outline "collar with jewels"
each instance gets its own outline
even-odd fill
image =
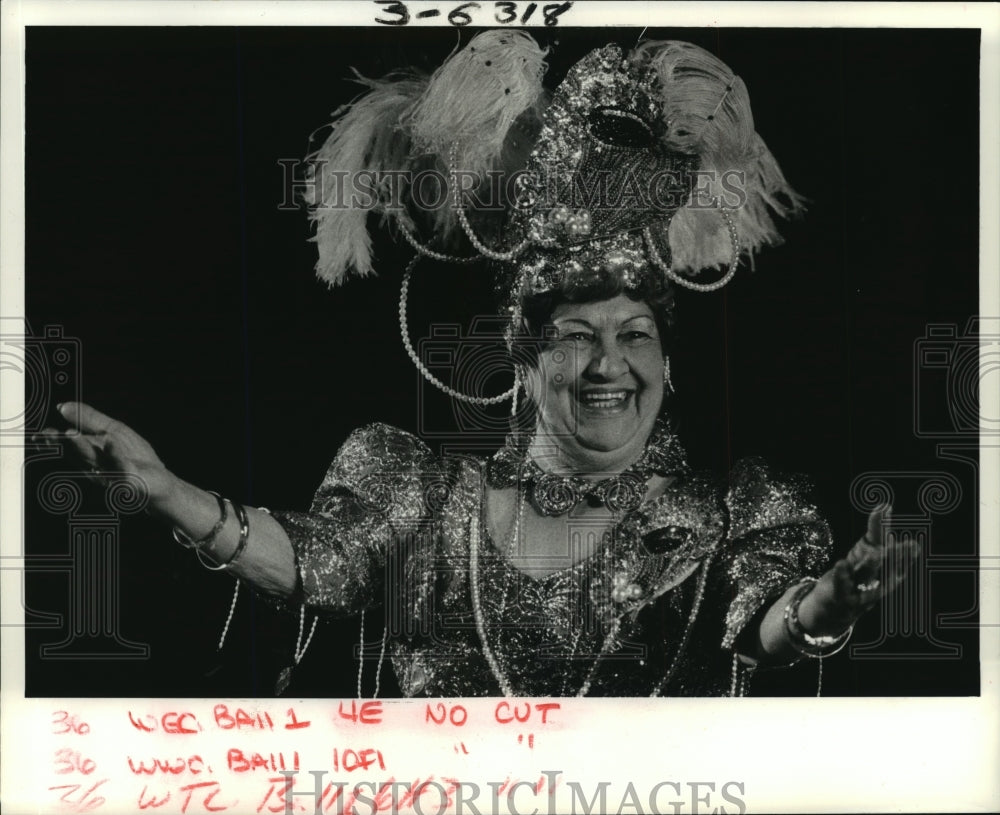
[[[642,504],[648,487],[648,479],[655,475],[663,476],[688,470],[682,447],[663,421],[658,420],[639,459],[622,472],[603,480],[593,481],[577,475],[562,475],[546,472],[526,453],[530,442],[508,437],[506,444],[491,457],[487,464],[487,483],[495,489],[517,487],[523,491],[537,511],[544,516],[559,516],[567,513],[585,500],[589,506],[603,506],[615,513],[631,512]]]

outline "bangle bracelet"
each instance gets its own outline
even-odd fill
[[[234,507],[240,524],[240,535],[236,550],[226,563],[226,567],[230,567],[234,565],[243,554],[247,547],[249,536],[249,519],[245,508],[242,504],[234,503]]]
[[[239,503],[231,502],[240,525],[239,539],[236,548],[231,556],[224,562],[207,562],[200,548],[196,550],[196,555],[204,567],[213,571],[223,570],[232,566],[243,553],[247,546],[249,534],[249,520],[245,508]]]
[[[175,541],[186,548],[200,549],[215,539],[215,538],[223,528],[228,518],[228,511],[226,502],[217,492],[209,491],[209,494],[215,497],[219,505],[220,511],[220,515],[219,519],[209,532],[203,537],[199,539],[193,539],[176,526],[173,527],[172,532]]]
[[[822,658],[834,655],[845,647],[853,632],[853,625],[839,635],[831,635],[813,636],[802,629],[798,614],[799,606],[802,600],[812,589],[817,581],[813,578],[806,578],[798,586],[792,598],[784,609],[784,620],[785,628],[792,646],[800,655],[812,658]]]

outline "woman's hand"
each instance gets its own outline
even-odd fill
[[[98,481],[115,474],[127,473],[141,479],[148,491],[149,507],[154,515],[191,539],[199,540],[199,551],[218,563],[230,564],[237,552],[243,533],[234,511],[228,511],[221,526],[216,528],[220,517],[219,502],[216,496],[182,480],[168,470],[148,442],[131,428],[83,403],[67,401],[56,408],[70,426],[69,432],[48,428],[32,437],[34,442],[65,443],[73,456],[90,477]],[[265,511],[247,507],[248,519],[245,546],[229,571],[240,578],[248,580],[268,592],[288,597],[295,591],[298,579],[292,546],[283,527]]]
[[[147,441],[126,425],[81,402],[66,402],[57,406],[58,413],[68,422],[69,430],[45,429],[32,437],[32,441],[52,443],[61,441],[79,465],[94,479],[99,481],[113,473],[124,473],[136,476],[145,484],[151,507],[155,508],[166,500],[174,487],[177,479],[165,466]]]
[[[891,507],[883,505],[870,512],[866,533],[849,552],[821,577],[810,592],[801,601],[798,611],[799,622],[806,632],[814,636],[836,635],[844,631],[905,579],[909,567],[920,554],[920,546],[914,541],[898,541],[887,530],[891,520]]]

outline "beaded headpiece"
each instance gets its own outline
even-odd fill
[[[526,32],[486,31],[451,56],[430,78],[400,72],[379,80],[358,79],[369,89],[361,98],[337,111],[331,136],[311,157],[314,174],[310,202],[319,250],[318,276],[336,286],[351,272],[365,276],[373,271],[366,219],[372,209],[394,224],[418,253],[404,275],[400,314],[406,348],[424,375],[454,397],[484,404],[508,397],[466,397],[433,378],[414,353],[406,334],[405,304],[412,268],[421,255],[440,261],[461,262],[491,261],[515,329],[520,323],[519,304],[523,296],[587,286],[592,279],[610,275],[631,291],[651,282],[659,289],[674,284],[702,291],[721,288],[762,245],[780,242],[772,216],[789,217],[803,207],[754,127],[745,85],[720,61],[696,45],[672,41],[644,42],[626,55],[616,44],[597,49],[577,63],[549,99],[542,83],[546,53]],[[376,184],[370,207],[344,206],[344,181],[363,173]],[[704,271],[725,270],[707,283],[697,279]],[[460,244],[472,245],[471,253],[453,254]]]

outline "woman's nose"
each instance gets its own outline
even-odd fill
[[[598,342],[594,349],[594,355],[586,370],[587,374],[609,381],[613,381],[627,372],[628,366],[621,348],[617,342]]]

